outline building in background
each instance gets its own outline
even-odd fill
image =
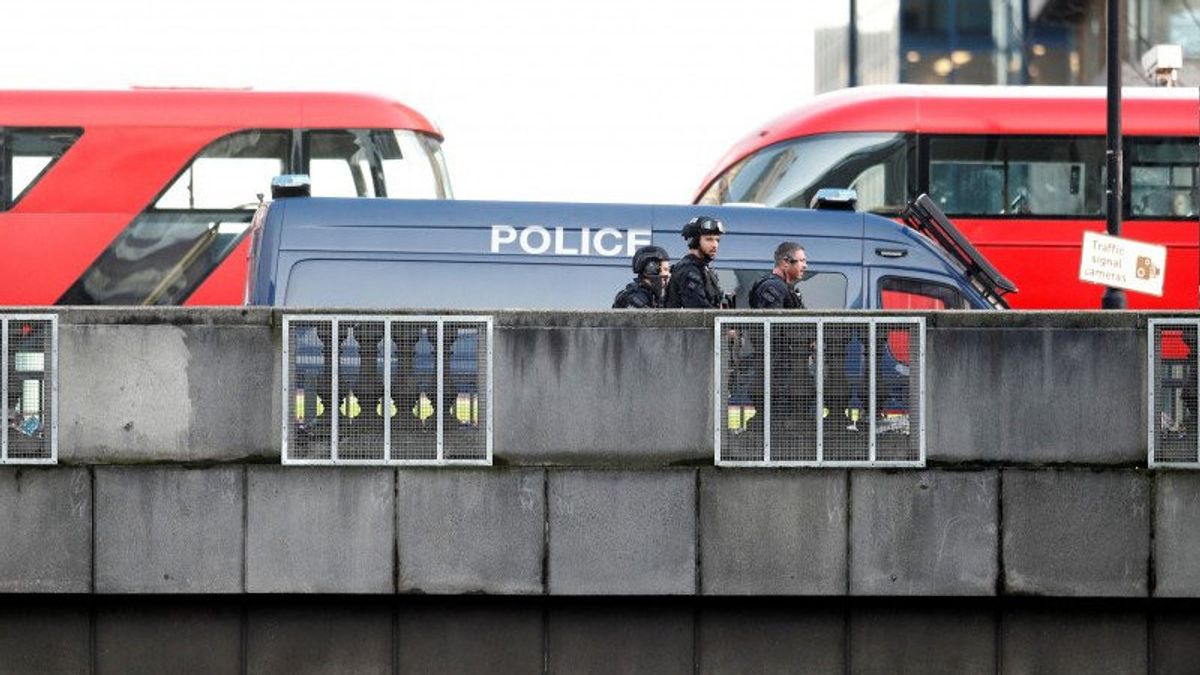
[[[815,81],[817,93],[855,85],[897,83],[1074,85],[1105,83],[1105,0],[850,0],[842,15],[816,28]],[[1124,6],[1123,79],[1127,85],[1150,84],[1140,65],[1141,55],[1157,44],[1177,44],[1183,48],[1184,66],[1178,77],[1181,84],[1200,84],[1200,0],[1120,0]]]

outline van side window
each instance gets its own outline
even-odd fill
[[[48,170],[82,135],[82,129],[37,129],[12,128],[0,130],[0,210],[6,210],[15,205]]]
[[[847,291],[848,283],[845,275],[837,272],[820,272],[809,270],[794,286],[801,293],[806,309],[845,309],[847,304]],[[716,268],[718,279],[723,291],[737,293],[737,309],[750,308],[749,299],[750,290],[757,281],[771,271],[767,269],[732,269]]]
[[[1200,163],[1200,149],[1195,138],[1136,138],[1127,140],[1127,164],[1130,168],[1127,213],[1133,218],[1187,218],[1196,216],[1197,182],[1197,168]]]
[[[956,289],[940,284],[916,279],[897,277],[885,277],[880,282],[880,307],[885,310],[922,310],[965,309],[969,307],[962,295]]]
[[[250,210],[258,205],[258,194],[269,195],[271,179],[283,172],[289,155],[290,133],[282,130],[272,131],[256,130],[236,133],[217,140],[199,153],[155,203],[154,208],[161,210],[244,209]]]

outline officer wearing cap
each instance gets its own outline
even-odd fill
[[[674,266],[666,291],[665,308],[720,308],[722,295],[715,272],[708,266],[717,255],[721,236],[725,231],[724,224],[718,219],[705,216],[699,216],[690,220],[683,228],[681,234],[686,241],[690,252]]]
[[[795,282],[802,278],[807,268],[807,259],[804,247],[796,242],[785,241],[776,248],[774,255],[775,266],[772,272],[759,280],[751,287],[749,301],[751,308],[774,309],[805,309],[802,297],[794,287]]]
[[[642,246],[633,255],[632,266],[636,278],[616,295],[612,308],[662,308],[665,288],[663,283],[670,278],[670,267],[669,256],[665,250],[656,246]]]

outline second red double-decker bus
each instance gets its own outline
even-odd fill
[[[1078,281],[1083,231],[1105,230],[1105,168],[1106,96],[1104,88],[932,86],[898,85],[849,89],[816,97],[811,103],[765,125],[735,145],[706,178],[694,200],[700,203],[748,202],[779,206],[807,206],[819,187],[856,188],[861,209],[894,216],[919,193],[928,192],[975,245],[1021,290],[1009,300],[1014,308],[1099,308],[1103,287]],[[1122,236],[1168,246],[1163,297],[1129,293],[1130,308],[1196,308],[1198,304],[1198,182],[1200,111],[1196,88],[1160,89],[1126,88],[1123,95],[1124,210]]]
[[[244,235],[254,211],[276,174],[309,173],[314,194],[332,196],[450,198],[451,190],[440,146],[442,135],[429,120],[409,107],[380,97],[345,93],[290,93],[241,90],[137,89],[125,91],[0,91],[0,305],[99,304],[238,304],[243,296],[246,262]]]

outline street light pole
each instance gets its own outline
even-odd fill
[[[1121,33],[1120,18],[1121,0],[1107,0],[1107,147],[1106,151],[1107,169],[1107,235],[1120,237],[1123,182],[1123,165],[1121,123],[1121,63],[1119,50]],[[1127,305],[1124,290],[1107,286],[1101,301],[1101,309],[1124,309]]]

